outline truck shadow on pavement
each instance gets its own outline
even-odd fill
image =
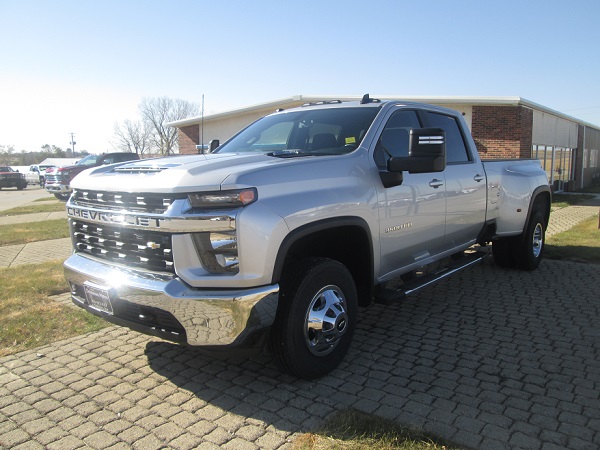
[[[600,333],[597,323],[600,312],[600,271],[598,266],[545,260],[535,273],[499,269],[490,260],[400,303],[389,306],[375,305],[361,311],[352,347],[341,366],[327,376],[315,381],[302,381],[281,373],[266,354],[229,356],[203,352],[164,342],[148,342],[145,351],[151,369],[190,394],[197,402],[196,415],[211,406],[209,419],[239,430],[248,424],[273,430],[282,436],[313,429],[332,414],[345,408],[352,408],[419,428],[466,447],[487,448],[598,447],[600,443]]]

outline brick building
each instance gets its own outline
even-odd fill
[[[555,191],[582,189],[600,181],[600,127],[583,122],[567,115],[519,97],[399,97],[376,97],[385,100],[399,99],[433,104],[452,108],[462,113],[470,129],[482,159],[515,158],[537,158],[546,171],[550,182]],[[248,124],[280,108],[286,109],[321,100],[359,101],[360,97],[319,97],[298,95],[288,98],[216,114],[177,121],[167,124],[178,128],[179,149],[182,154],[198,153],[202,146],[206,147],[211,140],[217,139],[223,142]]]

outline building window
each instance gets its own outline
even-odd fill
[[[589,151],[588,149],[584,149],[583,152],[583,167],[584,169],[589,167]]]
[[[552,183],[553,181],[553,155],[554,151],[553,147],[549,146],[545,146],[546,150],[545,153],[544,164],[544,168],[546,172],[549,182]]]
[[[562,190],[564,183],[574,179],[573,172],[573,149],[567,148],[539,145],[534,144],[532,147],[532,156],[540,161],[541,167],[545,170],[550,184],[554,184],[558,190]]]
[[[532,157],[539,160],[541,165],[542,169],[545,169],[545,164],[546,162],[545,157],[545,153],[546,149],[544,145],[533,145],[532,148]]]
[[[572,179],[571,167],[572,153],[572,149],[568,148],[564,148],[556,147],[554,154],[554,180],[561,182],[561,183],[569,181]]]

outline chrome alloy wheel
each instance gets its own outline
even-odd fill
[[[543,227],[541,223],[537,223],[533,233],[533,255],[536,259],[540,255],[543,247]]]
[[[304,331],[306,343],[310,352],[314,355],[319,356],[323,356],[332,352],[339,342],[348,327],[348,318],[346,308],[346,302],[342,290],[336,286],[330,285],[321,289],[314,297],[310,303],[306,316]]]

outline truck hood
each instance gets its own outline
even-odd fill
[[[58,169],[62,169],[63,171],[67,171],[67,170],[72,173],[74,172],[77,173],[90,168],[93,166],[74,165],[70,165],[68,166],[62,166],[54,168],[53,173],[59,172],[58,171]]]
[[[224,180],[233,174],[239,174],[273,165],[290,163],[301,158],[284,159],[260,154],[220,154],[215,154],[181,156],[133,161],[88,169],[76,176],[70,184],[76,189],[97,190],[119,192],[132,192],[183,193],[200,190],[207,191],[220,189]]]

